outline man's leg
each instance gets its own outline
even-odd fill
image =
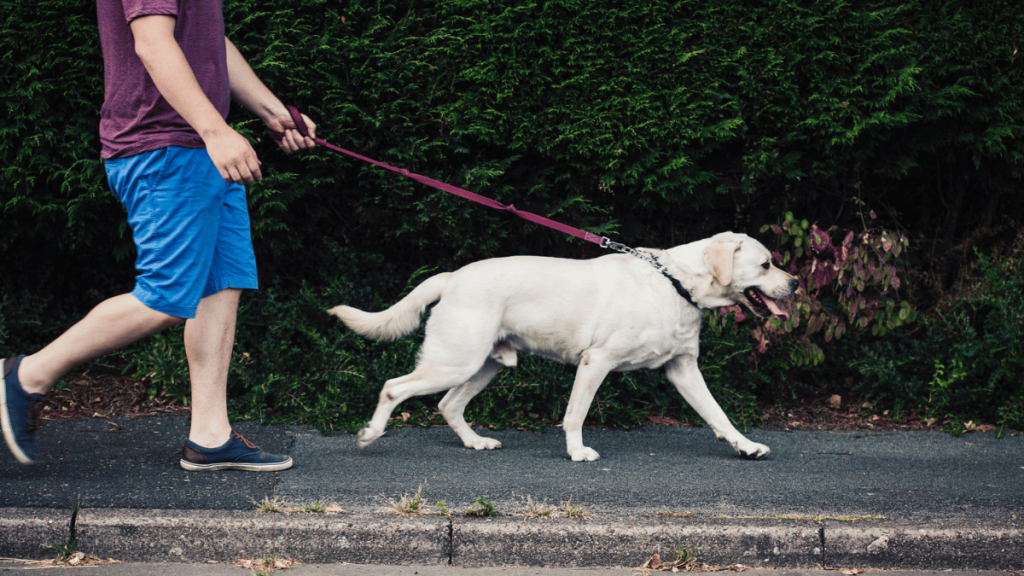
[[[153,310],[129,293],[106,300],[99,304],[84,318],[42,350],[30,356],[0,359],[0,428],[5,441],[14,457],[23,464],[31,464],[36,456],[34,435],[37,405],[56,380],[76,366],[125,346],[159,330],[180,322],[180,318]]]
[[[59,378],[75,367],[135,342],[147,336],[179,323],[183,319],[151,309],[130,294],[122,294],[101,302],[82,319],[50,344],[38,352],[23,358],[18,371],[18,377],[24,390],[33,394],[45,394]]]
[[[192,401],[192,414],[189,440],[203,447],[218,447],[227,442],[230,436],[231,428],[227,413],[226,394],[227,380],[235,333],[237,308],[241,289],[226,289],[201,299],[194,318],[186,321],[184,338],[191,379]]]
[[[291,457],[263,452],[259,447],[232,431],[227,412],[227,380],[232,354],[240,289],[228,288],[201,298],[194,318],[185,322],[185,348],[189,363],[192,391],[192,411],[190,434],[182,449],[181,467],[189,471],[218,470],[279,471],[292,467]]]

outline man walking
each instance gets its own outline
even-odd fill
[[[225,118],[232,98],[263,120],[269,130],[279,133],[278,146],[289,152],[314,146],[314,140],[300,136],[285,106],[258,78],[225,34],[221,0],[97,0],[99,30],[104,60],[105,96],[99,128],[109,185],[126,208],[136,246],[138,274],[133,292],[105,300],[66,332],[36,354],[0,359],[0,423],[7,446],[20,462],[27,464],[36,460],[33,407],[62,375],[75,367],[182,321],[191,380],[192,406],[191,427],[182,451],[181,466],[188,470],[284,470],[292,465],[291,457],[267,454],[232,430],[227,414],[226,385],[234,338],[236,314],[241,290],[258,288],[244,185],[261,179],[260,163],[248,141],[228,125]],[[312,136],[316,126],[304,117]]]

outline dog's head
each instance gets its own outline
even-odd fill
[[[691,277],[690,282],[683,281],[688,288],[692,283],[691,295],[701,307],[710,308],[743,304],[758,316],[778,315],[789,316],[775,301],[790,296],[799,288],[799,280],[773,265],[771,252],[756,240],[744,234],[724,232],[707,239],[675,248],[669,251],[672,261],[684,270],[684,275]]]

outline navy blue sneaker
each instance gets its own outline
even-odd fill
[[[3,384],[0,388],[0,427],[7,445],[17,460],[23,464],[32,464],[36,457],[35,440],[34,435],[37,428],[39,410],[45,397],[41,395],[28,393],[24,391],[17,377],[17,371],[23,356],[0,359],[0,375]]]
[[[236,432],[232,431],[230,439],[222,446],[210,449],[202,447],[188,440],[185,441],[180,462],[181,467],[190,471],[240,470],[251,471],[278,471],[290,468],[294,461],[288,456],[270,454],[262,451],[254,444]]]

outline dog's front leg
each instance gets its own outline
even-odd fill
[[[588,447],[584,446],[582,438],[582,429],[585,419],[597,390],[612,367],[601,361],[597,357],[592,351],[585,351],[582,356],[576,375],[562,427],[566,435],[567,451],[573,461],[594,461],[600,458],[598,452]]]
[[[735,428],[708,389],[694,358],[681,356],[673,359],[666,366],[666,376],[684,398],[713,429],[718,439],[726,441],[744,458],[759,459],[768,455],[770,450],[767,446],[750,441]]]

